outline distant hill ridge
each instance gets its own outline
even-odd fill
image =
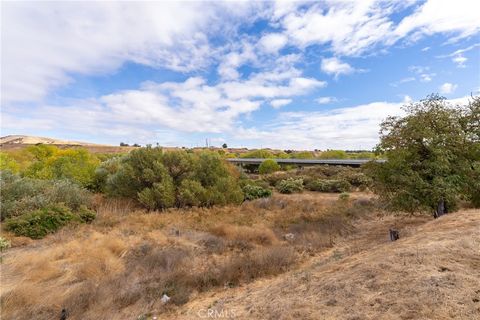
[[[82,146],[100,146],[102,145],[92,143],[75,141],[63,140],[52,138],[34,136],[22,135],[8,135],[0,138],[0,145],[9,145],[16,144],[20,145],[25,144],[33,145],[38,144],[63,145]]]

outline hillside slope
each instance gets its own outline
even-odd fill
[[[60,145],[83,146],[92,145],[94,146],[98,144],[84,142],[63,140],[52,138],[34,136],[20,135],[9,135],[7,136],[0,137],[0,145],[9,144],[43,144]]]
[[[409,231],[398,241],[390,242],[384,237],[372,237],[378,230],[373,229],[333,248],[322,256],[314,258],[301,268],[276,278],[261,280],[237,289],[231,289],[200,297],[183,307],[174,317],[181,319],[198,319],[211,309],[215,314],[234,315],[233,319],[452,319],[480,319],[480,210],[467,210],[431,221]]]

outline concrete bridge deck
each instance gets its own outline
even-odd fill
[[[301,166],[324,165],[337,165],[344,166],[359,167],[364,164],[368,162],[373,161],[370,159],[289,159],[282,159],[276,158],[271,160],[273,160],[280,164],[288,164]],[[226,160],[234,164],[243,165],[260,165],[264,161],[268,159],[260,158],[230,158]],[[383,163],[387,160],[373,160],[374,161]]]

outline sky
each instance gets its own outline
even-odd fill
[[[1,2],[1,135],[22,134],[117,145],[121,142],[186,147],[227,144],[232,147],[295,149],[370,149],[378,143],[379,123],[388,116],[402,116],[402,105],[425,98],[429,94],[438,93],[454,103],[467,101],[469,96],[480,94],[480,2],[473,0],[382,1],[361,0],[357,1],[277,2],[59,2]]]

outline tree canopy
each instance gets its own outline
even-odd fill
[[[405,116],[401,117],[389,117],[381,125],[380,142],[376,149],[385,155],[388,161],[382,164],[371,164],[367,169],[374,179],[375,183],[374,187],[381,197],[388,202],[393,209],[412,211],[422,210],[432,211],[438,215],[455,209],[459,200],[463,198],[471,201],[475,204],[479,205],[480,183],[480,134],[479,130],[480,108],[480,101],[479,97],[473,97],[467,106],[454,106],[448,103],[445,98],[436,95],[432,95],[416,103],[412,103],[404,106]]]
[[[238,203],[243,202],[243,194],[238,182],[238,177],[233,169],[220,158],[218,154],[212,152],[190,153],[183,151],[175,151],[165,152],[160,148],[147,147],[133,151],[118,160],[106,163],[104,168],[100,168],[97,172],[101,180],[105,181],[105,190],[112,195],[135,198],[146,207],[153,210],[172,207],[195,206],[207,206],[219,204]]]

